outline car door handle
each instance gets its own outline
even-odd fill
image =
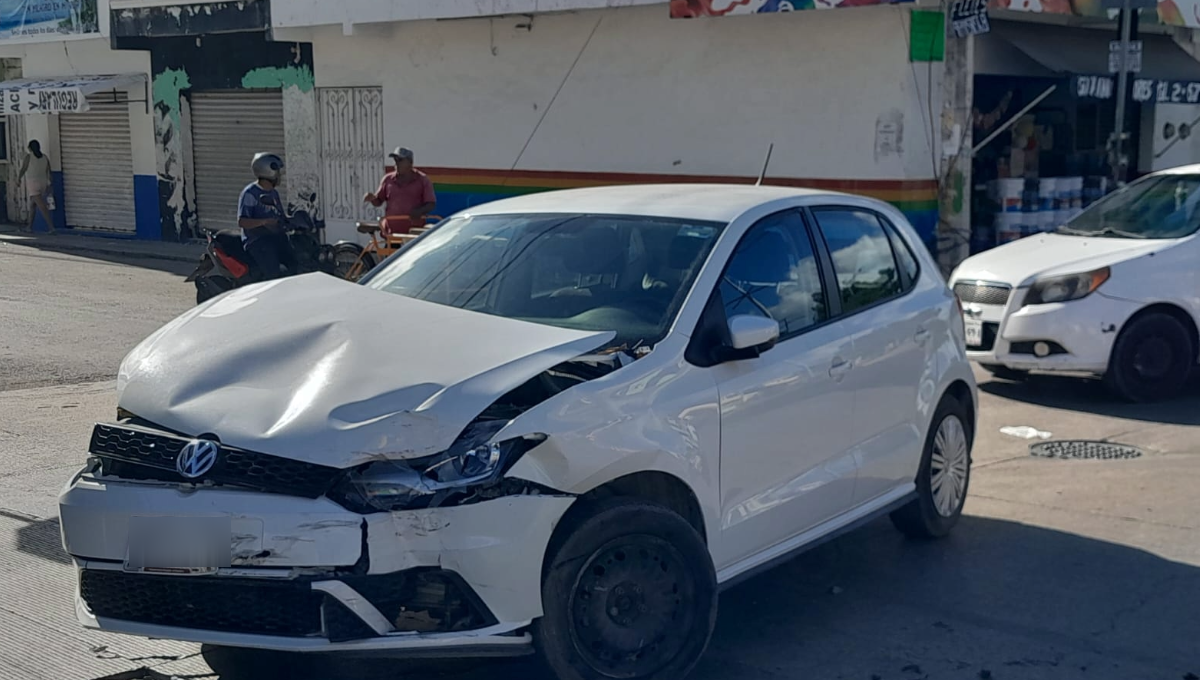
[[[835,359],[829,371],[830,377],[836,381],[840,381],[851,370],[853,366],[852,362],[847,361],[840,359]]]
[[[928,342],[931,336],[930,331],[925,328],[919,328],[915,334],[914,339],[917,344],[923,346]]]

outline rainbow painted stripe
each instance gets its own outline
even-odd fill
[[[756,178],[737,176],[714,176],[620,173],[591,173],[548,171],[518,171],[425,167],[423,171],[433,180],[438,196],[438,213],[447,215],[483,203],[505,197],[552,190],[626,184],[657,183],[725,183],[746,185],[754,182]],[[874,180],[808,179],[768,177],[765,183],[778,186],[790,186],[829,190],[867,196],[891,203],[904,213],[925,240],[931,239],[937,219],[937,189],[935,180]]]

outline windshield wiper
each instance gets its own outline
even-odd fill
[[[1114,236],[1122,238],[1137,239],[1146,238],[1143,235],[1116,229],[1112,227],[1106,227],[1093,234],[1097,236]]]

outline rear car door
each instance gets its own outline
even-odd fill
[[[859,468],[854,503],[865,503],[912,479],[923,446],[924,402],[933,398],[921,386],[932,383],[936,357],[934,339],[946,321],[939,318],[939,303],[945,296],[928,286],[922,288],[918,261],[892,224],[875,211],[849,206],[814,207],[812,214],[827,245],[839,293],[846,326],[854,340],[853,369],[847,383],[854,394],[854,454]]]
[[[800,211],[790,210],[766,217],[746,232],[729,261],[708,309],[724,322],[737,315],[767,316],[780,322],[780,343],[759,357],[716,365],[711,368],[720,395],[721,435],[722,554],[717,556],[717,565],[729,565],[797,535],[846,510],[852,501],[855,465],[849,450],[853,400],[840,368],[847,365],[853,349],[849,334],[834,319],[817,249]]]

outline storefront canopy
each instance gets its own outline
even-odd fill
[[[980,75],[1012,75],[1021,76],[1108,75],[1109,43],[1117,38],[1115,30],[1067,27],[1019,22],[994,21],[992,33],[981,37],[977,44],[976,73]],[[1142,70],[1134,78],[1171,81],[1200,81],[1200,62],[1182,49],[1169,36],[1144,33],[1138,37],[1143,43]]]
[[[143,74],[120,74],[114,75],[80,76],[65,76],[61,78],[38,78],[7,81],[0,83],[0,115],[17,115],[59,113],[81,113],[89,110],[87,96],[104,92],[126,90],[133,87],[145,87],[146,79]]]

